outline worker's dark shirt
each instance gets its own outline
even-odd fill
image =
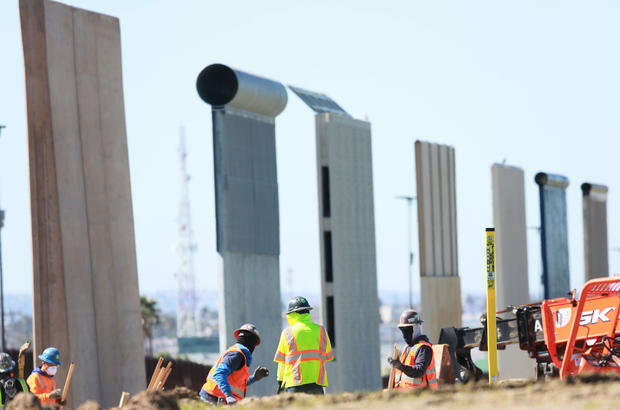
[[[223,358],[221,363],[226,364],[233,372],[238,370],[242,368],[245,363],[245,359],[244,355],[240,352],[236,351],[232,351],[225,354]]]
[[[425,345],[424,345],[419,348],[415,358],[415,362],[413,366],[402,364],[400,370],[404,373],[409,377],[414,378],[419,378],[424,375],[426,370],[430,364],[432,359],[432,349]],[[410,350],[418,343],[422,341],[430,343],[430,342],[426,335],[421,335],[413,341],[412,346],[408,346]]]

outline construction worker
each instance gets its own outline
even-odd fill
[[[203,401],[213,404],[234,404],[244,398],[246,394],[247,386],[268,376],[269,372],[267,368],[258,366],[253,375],[250,375],[249,368],[252,362],[252,354],[256,346],[260,345],[260,335],[255,325],[249,323],[243,325],[233,333],[237,343],[230,347],[221,355],[216,363],[209,372],[206,380],[200,392],[200,396]]]
[[[323,327],[312,322],[309,311],[313,309],[304,297],[298,296],[289,301],[286,316],[289,326],[282,331],[278,347],[274,359],[278,364],[277,378],[278,382],[278,394],[282,391],[295,393],[324,394],[324,387],[328,386],[326,371],[326,362],[334,360],[331,344],[327,333]]]
[[[22,379],[15,376],[14,372],[16,364],[12,359],[9,354],[2,352],[0,355],[0,408],[2,408],[20,392],[28,392],[29,390],[25,381]]]
[[[401,314],[398,326],[401,331],[406,344],[401,354],[399,359],[388,358],[388,363],[395,369],[394,378],[394,389],[412,389],[422,387],[438,388],[438,383],[435,368],[432,346],[427,336],[422,333],[422,325],[423,321],[415,310],[408,309]]]
[[[56,383],[54,377],[57,372],[58,368],[61,364],[61,358],[59,350],[53,347],[47,347],[38,357],[42,362],[40,367],[35,368],[27,380],[27,383],[31,392],[38,397],[41,404],[61,404],[61,390],[56,387]]]

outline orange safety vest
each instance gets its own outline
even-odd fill
[[[247,385],[250,375],[249,369],[247,365],[247,361],[241,349],[233,345],[226,350],[220,357],[216,363],[211,369],[208,374],[206,381],[203,386],[202,389],[213,396],[218,397],[225,397],[224,393],[220,389],[213,377],[216,368],[221,362],[226,354],[233,351],[240,352],[244,358],[244,366],[240,369],[232,372],[228,377],[228,381],[230,385],[233,395],[238,401],[243,399],[246,394]]]
[[[428,346],[431,350],[432,357],[430,363],[423,376],[419,378],[411,378],[401,371],[395,368],[394,379],[394,389],[412,389],[422,387],[429,387],[432,389],[438,389],[438,382],[435,367],[434,356],[431,343],[421,341],[411,348],[408,346],[401,354],[400,359],[401,363],[410,366],[414,366],[417,353],[422,346]]]
[[[58,404],[58,399],[50,399],[49,396],[52,391],[56,390],[56,385],[55,381],[53,377],[46,376],[39,373],[34,372],[27,378],[27,383],[29,387],[31,393],[38,397],[39,401],[43,404]]]

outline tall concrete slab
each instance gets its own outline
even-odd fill
[[[322,306],[323,321],[329,334],[336,359],[328,365],[327,372],[329,384],[328,392],[376,390],[381,387],[380,373],[379,308],[376,267],[371,134],[370,123],[353,118],[328,96],[294,87],[290,87],[315,113],[320,246]]]
[[[585,273],[585,281],[592,279],[609,276],[608,251],[607,222],[607,196],[608,188],[603,185],[588,183],[581,184],[582,194],[584,239]]]
[[[142,337],[129,170],[124,111],[119,23],[118,19],[45,0],[20,0],[20,8],[26,77],[33,246],[34,354],[49,346],[57,346],[61,351],[65,365],[61,367],[57,379],[64,379],[70,360],[78,365],[71,387],[68,408],[89,399],[97,400],[104,406],[113,406],[123,390],[135,393],[145,388],[144,351]]]
[[[566,193],[569,182],[568,178],[559,175],[540,172],[534,178],[539,187],[541,231],[541,246],[543,270],[543,286],[545,299],[565,297],[570,290],[568,239]]]
[[[529,302],[525,200],[524,173],[521,168],[497,164],[493,164],[491,168],[492,181],[493,219],[495,229],[496,283],[497,309],[501,310],[511,305],[521,305]],[[529,358],[527,352],[521,351],[517,345],[510,345],[504,350],[498,350],[498,363],[499,375],[501,379],[534,377],[535,361]]]
[[[416,175],[420,261],[422,316],[425,321],[424,330],[434,344],[438,341],[441,328],[451,326],[460,327],[462,311],[457,249],[455,173],[455,152],[453,147],[427,142],[415,141]]]
[[[281,309],[279,275],[279,218],[275,134],[275,117],[284,110],[287,100],[286,90],[282,84],[218,64],[213,64],[205,68],[198,76],[197,89],[201,98],[212,106],[217,237],[217,250],[219,255],[220,325],[220,349],[223,350],[234,343],[233,331],[246,322],[255,323],[261,334],[261,345],[254,351],[253,367],[266,366],[274,376],[277,370],[273,358],[281,330]],[[274,383],[262,382],[251,386],[247,392],[251,395],[266,395],[274,393]]]

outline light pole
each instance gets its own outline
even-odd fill
[[[408,213],[408,269],[409,291],[409,305],[412,310],[413,308],[413,292],[412,285],[413,281],[412,276],[413,265],[414,255],[412,248],[412,204],[416,197],[412,196],[397,196],[396,199],[402,199],[407,201]]]

